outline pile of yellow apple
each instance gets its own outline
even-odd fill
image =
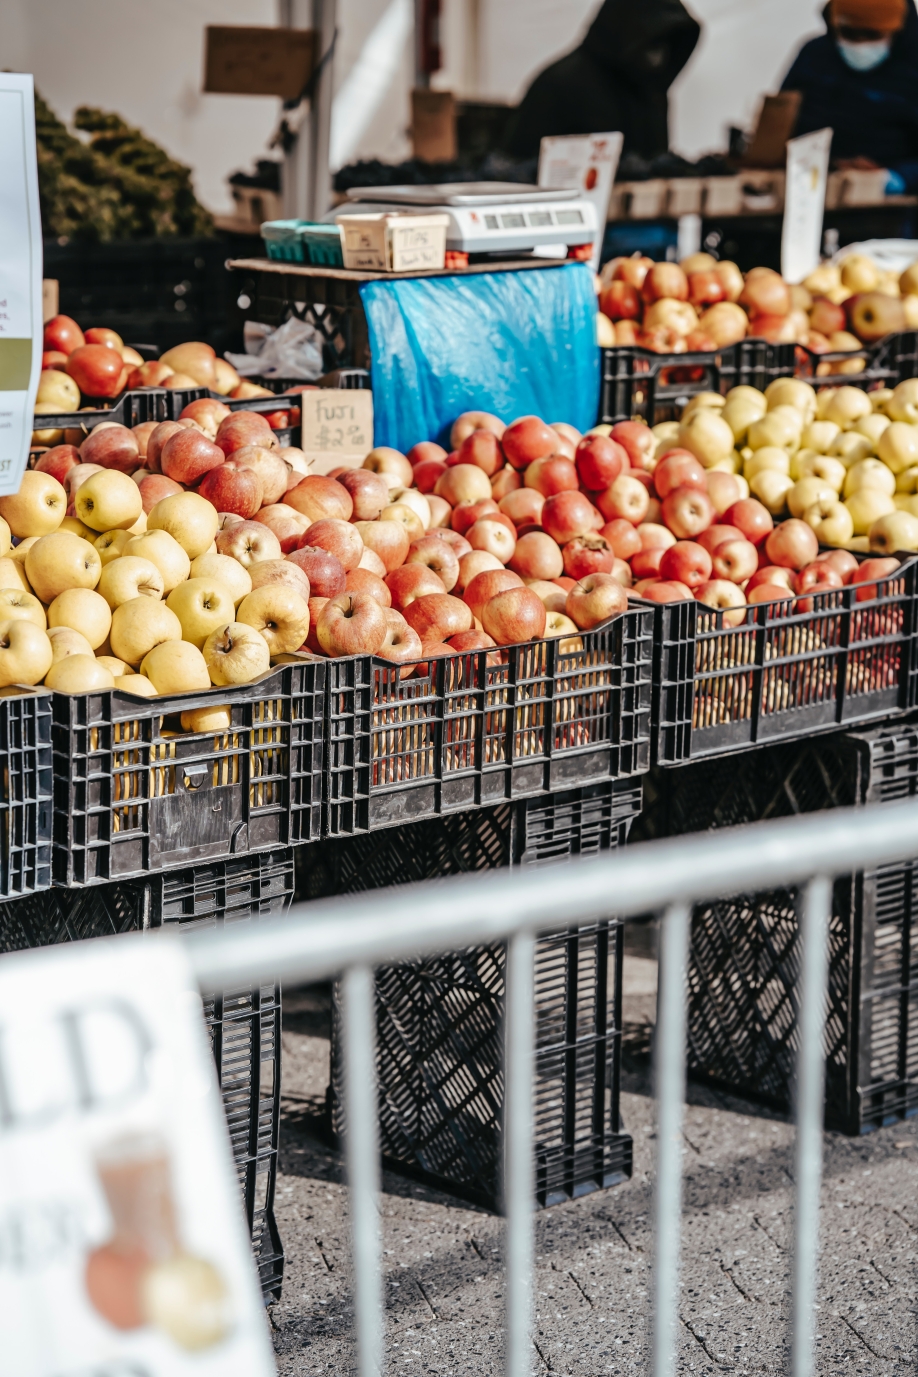
[[[709,254],[697,253],[677,264],[637,256],[609,260],[596,282],[599,298],[598,341],[601,346],[636,345],[658,353],[709,351],[730,346],[748,337],[801,345],[817,354],[857,351],[891,333],[918,327],[918,262],[900,274],[883,270],[865,255],[851,254],[839,264],[823,263],[800,284],[787,283],[775,270],[757,266],[744,275],[735,263],[716,260]],[[863,358],[817,365],[817,374],[863,372]]]
[[[744,476],[751,492],[775,518],[788,516],[804,520],[814,530],[821,544],[867,552],[918,551],[918,379],[905,380],[894,389],[861,390],[852,386],[827,387],[817,391],[803,380],[788,378],[773,381],[764,393],[747,386],[736,387],[725,396],[704,392],[691,400],[679,421],[655,426],[659,453],[676,446],[689,450],[707,468],[721,468]]]

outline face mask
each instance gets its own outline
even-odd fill
[[[891,46],[891,39],[885,39],[866,42],[852,43],[838,38],[837,46],[844,61],[852,70],[865,72],[876,68],[888,58]]]

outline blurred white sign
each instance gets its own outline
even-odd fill
[[[0,963],[0,1367],[5,1377],[269,1377],[275,1370],[199,996],[179,942],[139,935],[2,956]]]
[[[42,236],[38,196],[33,76],[0,71],[0,295],[0,495],[17,492],[27,462],[32,430],[32,418],[41,365],[43,330],[42,297]]]
[[[800,282],[819,265],[830,150],[833,132],[830,128],[787,141],[785,205],[781,253],[781,272],[786,281],[795,284]]]
[[[590,263],[594,272],[598,271],[610,200],[623,142],[623,134],[615,132],[602,134],[545,137],[541,140],[538,173],[538,186],[551,189],[578,188],[582,196],[594,203],[597,219],[597,237]]]

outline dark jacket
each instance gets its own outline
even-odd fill
[[[918,189],[918,13],[910,0],[905,27],[894,37],[889,58],[869,72],[854,72],[844,61],[830,32],[807,43],[799,52],[782,85],[782,89],[800,91],[804,97],[795,132],[800,135],[830,126],[834,131],[832,155],[836,160],[863,156],[901,173],[910,192]],[[828,6],[824,14],[828,24]]]
[[[536,157],[542,136],[619,132],[624,134],[624,151],[650,160],[668,149],[668,88],[686,64],[697,43],[701,28],[679,0],[605,0],[580,46],[542,71],[534,80],[510,122],[503,149],[514,158]]]

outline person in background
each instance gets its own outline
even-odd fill
[[[803,45],[782,84],[782,90],[799,91],[803,97],[795,132],[799,135],[827,127],[834,129],[832,157],[835,167],[890,168],[887,193],[918,192],[918,17],[913,0],[831,0],[824,12],[828,33]]]
[[[701,30],[680,0],[605,0],[580,45],[537,75],[510,121],[503,143],[506,154],[522,160],[538,156],[541,137],[621,131],[624,137],[623,154],[634,153],[648,160],[668,151],[668,89],[694,52]]]

